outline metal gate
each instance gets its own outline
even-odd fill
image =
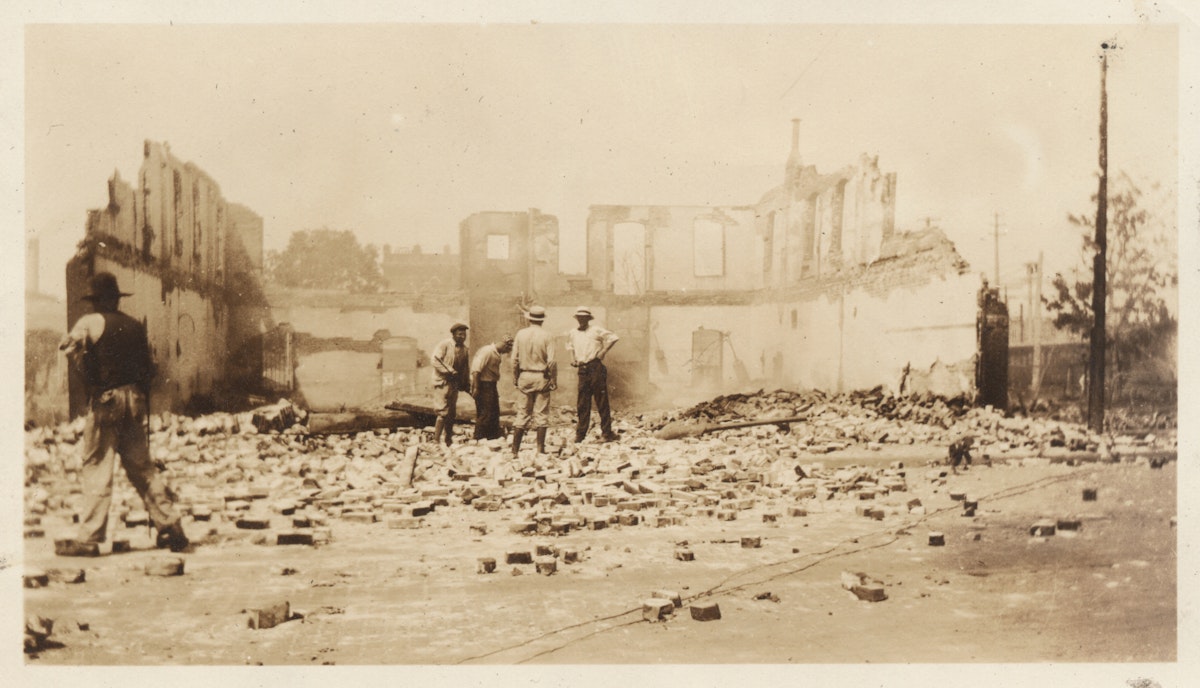
[[[262,380],[264,390],[274,394],[290,392],[295,389],[295,378],[296,358],[294,342],[294,332],[289,323],[283,323],[262,334],[262,353],[263,359]]]

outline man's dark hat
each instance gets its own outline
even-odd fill
[[[92,301],[115,300],[133,294],[120,291],[116,276],[109,272],[100,272],[92,276],[89,282],[90,293],[80,297],[84,300]]]

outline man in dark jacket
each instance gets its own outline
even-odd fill
[[[82,553],[93,553],[96,544],[105,540],[114,477],[113,454],[117,454],[130,481],[141,497],[151,520],[158,533],[157,546],[179,551],[186,549],[189,543],[162,479],[150,456],[146,422],[148,418],[148,393],[155,371],[144,324],[117,309],[120,298],[131,294],[120,292],[115,275],[101,271],[90,280],[90,293],[82,298],[92,302],[94,312],[81,317],[59,346],[82,372],[88,397],[88,408],[83,439],[81,536],[70,548]]]

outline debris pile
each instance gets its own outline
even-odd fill
[[[1007,418],[989,409],[971,408],[961,399],[892,396],[876,390],[840,395],[781,391],[723,396],[677,413],[617,421],[623,437],[614,443],[568,444],[570,430],[553,429],[545,455],[528,448],[514,462],[506,440],[462,441],[449,449],[432,443],[424,429],[403,428],[338,435],[309,435],[300,423],[303,415],[286,402],[245,414],[215,414],[194,418],[167,414],[151,417],[151,452],[191,522],[208,527],[207,543],[240,538],[272,545],[319,545],[332,539],[331,523],[386,523],[390,529],[422,528],[435,508],[464,507],[484,512],[507,511],[512,533],[564,535],[574,529],[625,526],[667,527],[700,518],[730,521],[751,516],[765,521],[805,516],[813,503],[838,505],[876,519],[889,513],[874,500],[908,490],[903,461],[866,460],[887,445],[917,445],[917,463],[943,463],[949,439],[972,434],[981,457],[995,462],[1103,447],[1114,454],[1174,444],[1174,433],[1103,439],[1078,426],[1049,421]],[[78,503],[82,420],[26,432],[26,477],[27,537],[39,536],[42,515],[56,513],[71,521]],[[732,429],[667,441],[650,435],[662,423],[688,419],[717,421],[772,418],[803,415],[804,421]],[[146,522],[139,499],[123,480],[115,497],[119,516],[127,525]],[[889,506],[894,514],[922,508],[899,501]],[[693,553],[681,550],[675,556],[684,561]]]

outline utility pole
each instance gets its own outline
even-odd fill
[[[1040,250],[1037,263],[1031,266],[1033,275],[1034,291],[1030,312],[1031,322],[1031,333],[1033,341],[1033,356],[1031,372],[1031,394],[1034,402],[1040,392],[1041,374],[1041,312],[1043,269],[1044,254]]]
[[[1096,251],[1093,261],[1093,293],[1092,304],[1094,317],[1090,346],[1089,377],[1088,424],[1092,431],[1102,433],[1104,429],[1105,395],[1106,319],[1106,299],[1107,291],[1106,268],[1107,239],[1106,235],[1107,211],[1107,101],[1106,83],[1108,51],[1116,45],[1105,41],[1101,46],[1100,122],[1099,137],[1099,163],[1100,169],[1095,237]]]

